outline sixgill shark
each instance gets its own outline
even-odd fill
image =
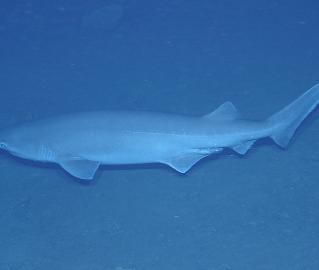
[[[193,165],[206,156],[220,152],[225,148],[231,148],[236,152],[243,155],[250,149],[256,140],[266,137],[270,137],[281,147],[286,147],[299,125],[319,103],[319,85],[318,83],[289,105],[265,120],[259,121],[253,121],[242,119],[234,106],[231,102],[226,102],[209,114],[199,117],[195,117],[161,113],[126,111],[104,111],[77,113],[32,122],[1,130],[0,135],[0,148],[22,158],[36,161],[57,163],[70,174],[77,178],[91,180],[101,164],[126,164],[159,163],[166,164],[181,173],[186,173]]]

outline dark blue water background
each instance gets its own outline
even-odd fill
[[[208,113],[227,100],[231,100],[245,117],[254,119],[265,118],[291,101],[319,81],[319,2],[312,0],[299,1],[175,0],[54,1],[42,0],[2,0],[0,8],[0,127],[67,112],[106,109],[123,109],[146,110],[197,115]],[[267,140],[259,143],[243,158],[230,152],[201,161],[184,177],[167,167],[159,165],[101,168],[93,185],[84,185],[77,182],[58,167],[21,161],[1,151],[0,158],[0,270],[73,270],[226,270],[319,269],[319,123],[317,111],[301,126],[288,149],[283,151]]]

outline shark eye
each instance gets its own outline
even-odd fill
[[[1,142],[0,145],[0,149],[6,149],[7,148],[7,144],[3,142]]]

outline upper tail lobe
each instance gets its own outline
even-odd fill
[[[319,84],[316,84],[301,96],[293,102],[278,112],[271,116],[268,120],[273,128],[272,127],[273,132],[270,136],[276,143],[282,147],[286,147],[294,134],[296,130],[303,120],[315,109],[319,102]]]

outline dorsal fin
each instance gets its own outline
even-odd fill
[[[237,119],[239,116],[239,114],[237,110],[234,105],[230,102],[228,101],[219,106],[216,110],[208,114],[203,116],[204,118],[211,119],[234,120]]]

